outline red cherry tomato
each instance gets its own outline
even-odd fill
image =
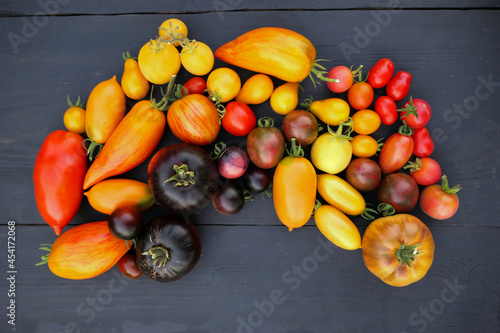
[[[206,89],[206,84],[205,80],[201,77],[199,77],[195,76],[188,80],[183,86],[187,89],[189,95],[190,94],[203,94],[207,88]]]
[[[355,82],[348,91],[348,101],[351,107],[357,110],[367,109],[373,101],[374,97],[374,93],[373,89],[369,83],[365,82]]]
[[[332,68],[327,75],[328,78],[334,79],[338,79],[340,82],[327,82],[327,85],[330,90],[335,93],[342,93],[347,91],[353,85],[354,77],[361,70],[362,66],[354,71],[345,66],[337,66]]]
[[[414,142],[414,147],[413,154],[418,157],[426,157],[431,155],[434,149],[434,143],[431,137],[429,132],[425,126],[414,131],[412,135]]]
[[[408,125],[413,127],[416,130],[425,126],[429,122],[432,113],[430,105],[424,100],[420,99],[413,99],[410,97],[409,101],[405,104],[404,108],[398,110],[402,114],[400,116],[401,120],[405,120]]]
[[[391,97],[394,101],[398,101],[402,99],[407,95],[409,91],[412,78],[411,74],[407,72],[401,71],[396,73],[392,79],[389,82],[386,87],[386,92],[387,96]]]
[[[391,97],[385,96],[381,96],[375,101],[374,110],[380,115],[381,121],[384,125],[391,125],[395,123],[398,118],[399,114],[398,115],[397,107],[395,101]]]
[[[417,157],[415,162],[410,162],[404,169],[410,169],[410,174],[414,179],[418,185],[427,186],[432,185],[438,182],[441,177],[442,173],[441,167],[438,162],[433,159],[429,157],[419,158]]]
[[[442,175],[442,185],[437,185],[437,184],[426,187],[422,192],[420,198],[420,207],[427,215],[435,219],[442,220],[452,217],[458,209],[459,203],[459,199],[457,193],[461,188],[459,184],[452,188],[449,188],[448,181],[446,175]]]
[[[414,145],[414,141],[411,135],[413,132],[412,128],[402,124],[397,133],[392,134],[386,141],[381,149],[378,162],[384,174],[389,174],[395,172],[404,166],[408,161],[413,153]]]
[[[136,279],[140,278],[143,274],[143,273],[139,267],[136,260],[136,255],[129,252],[128,252],[119,260],[117,264],[118,268],[123,275],[131,279]]]
[[[391,78],[393,74],[394,70],[394,63],[389,59],[384,58],[379,60],[370,70],[368,74],[367,81],[371,86],[375,89],[381,88],[387,85]]]
[[[243,103],[236,101],[232,101],[226,105],[226,110],[223,118],[222,119],[222,125],[225,130],[231,134],[235,136],[243,136],[247,135],[250,131],[256,127],[256,118],[254,113],[251,108],[247,105]]]

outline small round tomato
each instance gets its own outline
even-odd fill
[[[138,62],[140,70],[146,79],[150,82],[157,85],[162,85],[168,83],[171,79],[172,76],[177,74],[181,67],[181,63],[179,55],[179,52],[175,46],[164,42],[158,42],[158,40],[151,40],[144,44],[144,45],[139,52],[138,58]]]
[[[296,143],[301,145],[303,147],[312,144],[318,135],[319,128],[317,120],[313,114],[307,111],[301,110],[294,110],[286,115],[283,121],[282,127],[282,131],[287,141],[291,142],[293,137],[296,139]]]
[[[247,189],[254,193],[262,193],[269,189],[272,181],[271,176],[268,171],[260,168],[252,164],[247,170],[243,176],[243,183]]]
[[[375,89],[381,88],[388,84],[393,74],[394,70],[394,63],[389,59],[384,58],[376,62],[370,70],[367,77],[367,82]]]
[[[419,189],[417,184],[413,178],[407,174],[397,172],[399,173],[393,173],[385,177],[381,182],[377,190],[377,198],[379,202],[392,206],[396,213],[405,213],[411,211],[417,203],[419,198]],[[381,211],[385,216],[386,216],[385,212]],[[393,215],[390,212],[389,215]]]
[[[217,93],[219,94],[221,98],[219,102],[224,103],[229,101],[236,97],[240,91],[241,87],[241,80],[239,76],[233,69],[225,67],[215,69],[211,72],[207,79],[207,88],[210,94]]]
[[[356,133],[360,134],[364,134],[366,135],[374,133],[380,126],[381,122],[380,116],[374,111],[366,109],[355,112],[352,117],[353,123],[353,129]]]
[[[405,120],[407,124],[416,130],[421,128],[425,126],[429,122],[432,113],[430,105],[424,100],[420,99],[413,99],[410,97],[409,101],[405,104],[404,108],[397,110],[401,112],[400,116],[401,120]]]
[[[80,102],[80,96],[74,105],[70,100],[68,95],[68,99],[67,97],[69,107],[64,114],[63,119],[65,127],[68,131],[80,134],[84,133],[86,130],[86,114],[84,108],[84,103]]]
[[[298,95],[299,83],[295,82],[287,82],[274,90],[270,98],[271,107],[277,114],[285,115],[292,111],[296,109],[298,102]]]
[[[414,145],[413,154],[418,157],[426,157],[432,154],[434,147],[434,142],[431,137],[427,128],[423,127],[422,128],[415,130],[412,136],[414,141]]]
[[[380,116],[381,122],[385,125],[391,125],[395,123],[399,116],[397,109],[396,103],[391,97],[387,96],[381,96],[375,100],[374,108],[375,112]]]
[[[372,87],[366,82],[357,82],[352,85],[348,92],[348,101],[351,107],[357,110],[365,109],[369,107],[373,101],[374,97],[374,92]]]
[[[265,117],[258,120],[258,127],[254,128],[247,136],[247,148],[248,154],[252,162],[257,166],[263,169],[270,169],[276,167],[283,157],[286,143],[283,134],[278,128],[274,127],[274,122],[270,117]]]
[[[180,57],[182,65],[188,72],[194,75],[202,76],[208,74],[212,69],[214,65],[214,56],[213,52],[210,47],[206,44],[202,42],[198,41],[191,41],[185,44],[180,54]]]
[[[459,184],[450,189],[446,175],[442,175],[442,185],[432,185],[425,188],[422,192],[420,198],[420,206],[423,212],[434,219],[443,220],[452,217],[458,209],[459,205],[459,199],[457,193],[461,188]]]
[[[256,118],[254,113],[249,106],[245,104],[238,101],[232,101],[226,105],[226,110],[222,119],[222,125],[225,130],[231,134],[235,136],[245,136],[249,134],[256,126]]]
[[[361,65],[357,70],[353,71],[345,66],[337,66],[328,71],[327,78],[333,79],[337,79],[339,82],[327,82],[327,86],[332,92],[337,93],[342,93],[347,91],[353,85],[354,77],[361,69],[362,67]]]
[[[350,137],[343,134],[343,126],[339,126],[336,132],[334,131],[328,126],[328,132],[324,133],[317,138],[312,145],[311,150],[311,161],[316,168],[330,174],[336,174],[344,170],[350,162],[352,157],[352,146],[349,141]]]
[[[418,185],[427,186],[435,184],[441,178],[442,172],[441,168],[438,162],[433,159],[429,157],[419,158],[417,157],[415,162],[409,162],[409,165],[405,166],[404,169],[410,169],[410,175],[414,178]]]
[[[179,47],[180,43],[179,41],[187,38],[188,34],[188,30],[184,22],[176,18],[172,18],[167,20],[163,22],[159,28],[159,36],[163,39],[168,42],[174,41],[172,44]]]
[[[129,205],[116,208],[111,214],[108,219],[108,226],[111,233],[115,237],[126,240],[130,240],[138,237],[141,232],[143,228],[143,220],[140,212],[135,206]]]
[[[368,135],[361,134],[353,137],[353,138],[350,142],[352,146],[352,152],[354,156],[361,157],[370,157],[376,154],[379,149],[379,143],[372,137]]]
[[[264,102],[270,98],[272,94],[274,89],[274,85],[272,79],[268,76],[264,74],[256,74],[246,80],[241,89],[239,93],[236,97],[236,101],[238,101],[247,104],[260,104]]]
[[[366,158],[358,158],[351,161],[346,170],[345,176],[347,181],[355,188],[359,191],[366,192],[374,190],[378,187],[381,181],[382,174],[380,168],[376,162],[370,159]]]
[[[126,277],[132,279],[136,279],[140,278],[143,274],[138,265],[136,260],[136,256],[135,253],[132,253],[128,252],[117,262],[117,266],[121,273]]]
[[[401,71],[394,75],[394,76],[389,82],[386,87],[386,92],[387,96],[391,97],[394,101],[398,101],[404,98],[409,92],[412,78],[411,74],[407,72]]]
[[[188,80],[183,86],[187,91],[188,94],[202,94],[205,92],[206,88],[206,83],[205,81],[202,77],[196,76]]]
[[[221,142],[215,146],[215,152],[211,155],[215,155],[217,168],[219,175],[227,179],[235,179],[241,177],[246,171],[249,165],[249,157],[246,149],[234,145],[227,147],[225,143]]]
[[[213,196],[212,201],[214,208],[220,213],[226,215],[232,215],[238,213],[244,207],[245,201],[244,191],[233,181],[229,181],[228,183],[221,187],[217,193]]]

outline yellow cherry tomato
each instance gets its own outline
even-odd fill
[[[298,102],[298,96],[299,82],[287,82],[274,90],[270,98],[271,107],[277,114],[285,115],[292,111],[296,109]]]
[[[366,109],[355,112],[353,115],[352,119],[354,123],[353,125],[353,129],[356,133],[368,135],[373,133],[380,127],[381,121],[380,117],[375,111]]]
[[[328,125],[328,131],[317,138],[312,145],[311,150],[311,161],[316,168],[330,174],[336,174],[344,170],[350,162],[352,158],[352,145],[350,144],[348,135],[342,134],[342,125],[334,132]]]
[[[206,82],[207,88],[211,93],[218,93],[221,98],[220,103],[224,103],[229,101],[236,97],[240,91],[241,87],[241,80],[239,76],[235,71],[227,67],[223,67],[213,70],[208,77]]]
[[[353,154],[358,157],[370,157],[376,154],[379,148],[378,142],[372,137],[368,135],[355,135],[350,142],[352,146]]]
[[[132,58],[129,52],[123,54],[123,58],[125,59],[124,70],[121,81],[121,86],[126,96],[132,99],[137,100],[144,98],[148,94],[149,88],[149,82],[144,76],[140,70],[139,66],[136,60]]]
[[[173,75],[175,75],[179,72],[181,65],[179,54],[179,52],[176,47],[168,43],[156,40],[151,40],[144,45],[139,52],[138,59],[139,68],[146,79],[150,82],[157,85],[162,85],[168,83]]]
[[[64,114],[63,119],[65,127],[68,131],[80,134],[84,133],[86,129],[85,123],[86,119],[86,114],[84,108],[85,104],[81,102],[79,95],[77,102],[73,105],[68,96],[68,103],[69,107]]]
[[[338,98],[331,98],[323,100],[313,101],[312,98],[308,98],[303,105],[309,109],[309,111],[326,124],[333,126],[338,126],[342,122],[346,122],[348,118],[350,113],[350,109],[349,105],[345,100]]]
[[[183,48],[180,54],[182,66],[190,73],[196,76],[202,76],[207,74],[213,69],[214,63],[214,55],[210,47],[204,43],[197,41],[190,41],[187,43],[183,44]]]
[[[348,250],[355,250],[361,248],[361,237],[358,229],[350,219],[343,213],[334,207],[327,205],[322,205],[315,211],[314,218],[316,224],[321,233],[330,241],[339,247]]]
[[[159,37],[168,42],[175,41],[171,44],[178,47],[180,44],[179,40],[182,40],[188,37],[188,30],[185,24],[181,20],[174,18],[166,20],[162,23],[159,29]]]
[[[249,78],[243,85],[239,93],[236,97],[236,100],[240,102],[248,105],[255,104],[260,104],[264,102],[270,98],[272,94],[274,89],[274,85],[272,79],[268,76],[264,74],[256,74]]]

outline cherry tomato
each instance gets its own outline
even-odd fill
[[[74,133],[81,134],[85,132],[86,128],[86,115],[84,107],[85,107],[84,103],[80,102],[80,96],[74,105],[70,100],[68,95],[68,99],[67,97],[69,107],[64,114],[63,119],[64,124],[67,130]]]
[[[379,143],[372,137],[368,135],[360,135],[353,136],[353,138],[350,142],[352,146],[352,152],[354,156],[361,157],[370,157],[376,154],[379,148]]]
[[[438,162],[433,159],[429,157],[419,158],[417,157],[415,162],[410,161],[408,165],[403,168],[405,169],[409,169],[411,175],[417,183],[418,185],[427,186],[435,184],[441,178],[442,172],[441,168]]]
[[[117,266],[121,273],[126,277],[132,279],[136,279],[140,278],[143,274],[143,273],[140,269],[137,263],[136,258],[135,252],[133,253],[128,252],[117,262]]]
[[[262,193],[269,189],[271,185],[271,180],[272,182],[271,176],[268,171],[258,167],[252,164],[247,170],[243,176],[243,183],[247,189],[254,193]]]
[[[411,135],[413,133],[413,129],[405,125],[401,125],[398,132],[393,134],[387,139],[382,148],[379,157],[379,164],[383,173],[388,174],[395,172],[404,166],[408,161],[413,153],[414,145],[414,141]]]
[[[256,127],[256,118],[254,113],[249,106],[243,103],[236,101],[232,101],[226,105],[226,110],[224,115],[222,119],[222,125],[225,130],[231,134],[235,136],[246,136],[252,130]]]
[[[374,133],[380,126],[381,122],[380,116],[374,111],[367,109],[363,109],[365,110],[360,110],[355,113],[352,117],[353,123],[353,129],[356,133],[360,134],[364,134],[366,135]]]
[[[391,97],[387,96],[381,96],[376,99],[374,107],[375,112],[380,115],[381,121],[384,125],[391,125],[395,123],[399,116],[397,109],[396,103]]]
[[[410,97],[409,101],[405,104],[404,108],[397,110],[401,112],[400,118],[405,120],[408,125],[413,127],[416,130],[425,126],[429,122],[432,113],[430,105],[424,100],[420,99],[413,99]]]
[[[387,96],[391,97],[394,101],[398,101],[402,99],[407,95],[409,91],[412,78],[411,74],[403,71],[398,71],[394,76],[389,82],[386,87],[386,92]]]
[[[377,189],[377,198],[380,203],[386,204],[382,210],[381,210],[379,205],[379,211],[385,216],[393,214],[395,209],[395,213],[403,213],[411,211],[414,208],[418,201],[419,195],[419,189],[417,184],[413,178],[407,174],[398,172],[399,173],[392,173],[384,178]],[[391,213],[387,208],[388,205],[392,206],[394,209]],[[387,214],[384,212],[390,212]]]
[[[205,92],[206,88],[206,83],[205,81],[202,77],[196,76],[190,79],[183,85],[186,89],[188,94],[202,94]]]
[[[127,52],[122,55],[125,61],[124,65],[124,69],[120,84],[122,88],[125,95],[131,99],[138,100],[142,99],[148,94],[149,90],[149,81],[145,78],[140,69],[136,58],[131,56],[130,52]]]
[[[389,59],[383,58],[376,62],[370,70],[367,77],[367,82],[375,89],[381,88],[387,85],[391,78],[393,74],[394,70],[394,63]]]
[[[189,41],[185,43],[180,43],[184,45],[180,54],[180,58],[182,66],[190,73],[194,75],[202,76],[208,74],[212,69],[214,65],[214,56],[213,52],[210,47],[206,44],[202,42],[198,41]]]
[[[340,80],[337,82],[327,82],[327,86],[332,92],[337,93],[342,93],[347,91],[353,85],[354,77],[361,69],[362,67],[361,65],[357,70],[353,71],[345,66],[337,66],[328,71],[327,78]]]
[[[369,83],[365,82],[355,82],[351,87],[348,92],[348,101],[351,107],[357,110],[365,109],[369,107],[373,101],[374,97],[374,93],[373,89]]]
[[[228,183],[222,186],[218,192],[212,198],[212,202],[215,209],[220,213],[226,215],[232,215],[238,213],[244,206],[245,202],[245,198],[244,191],[233,181],[229,181]]]
[[[288,142],[292,142],[292,138],[296,138],[296,143],[301,145],[303,147],[312,144],[318,136],[319,126],[316,117],[310,112],[303,110],[294,110],[286,115],[283,121],[282,127],[282,131],[285,138]]]
[[[442,175],[442,185],[432,185],[425,188],[422,192],[420,198],[420,206],[423,212],[435,219],[442,220],[452,217],[458,209],[459,205],[459,199],[457,193],[461,188],[459,184],[452,188],[449,188],[448,181],[446,175]]]
[[[179,55],[179,52],[175,46],[156,40],[152,40],[145,43],[139,52],[138,59],[139,68],[144,77],[150,82],[157,85],[162,85],[168,83],[171,79],[172,76],[177,74],[181,67],[181,63]]]
[[[108,219],[108,226],[110,231],[112,235],[118,238],[126,240],[130,240],[138,237],[142,230],[144,225],[142,217],[139,210],[135,206],[131,205],[126,205],[117,208],[112,212]]]
[[[351,161],[346,170],[346,180],[355,188],[359,191],[366,192],[374,190],[378,187],[381,181],[382,174],[379,165],[374,161],[370,159],[366,158],[358,158]]]
[[[264,102],[270,98],[272,94],[274,89],[274,85],[272,79],[268,76],[264,74],[256,74],[249,78],[243,85],[239,93],[236,97],[237,101],[247,104],[260,104]]]
[[[414,131],[412,137],[414,141],[414,145],[413,154],[418,157],[426,157],[431,155],[434,149],[434,143],[427,128],[423,127]]]
[[[277,114],[285,115],[292,111],[297,107],[298,101],[298,95],[299,83],[295,82],[288,82],[276,88],[271,95],[270,100],[271,107]]]
[[[176,18],[172,18],[167,20],[163,22],[159,28],[159,36],[167,42],[175,40],[172,44],[175,46],[179,46],[180,44],[179,40],[182,40],[188,37],[188,30],[184,22]]]
[[[241,87],[241,80],[238,74],[232,69],[225,67],[215,69],[211,72],[207,79],[207,88],[211,94],[217,92],[221,98],[220,103],[224,103],[229,101],[236,97],[240,91]]]

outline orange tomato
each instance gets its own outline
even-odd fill
[[[352,152],[354,156],[360,157],[364,157],[368,158],[374,155],[378,152],[379,148],[379,143],[372,137],[368,135],[360,135],[353,136],[353,138],[350,142],[352,146]]]
[[[202,76],[208,74],[212,69],[214,65],[214,57],[213,53],[211,49],[207,44],[197,41],[187,41],[185,44],[181,43],[183,46],[180,56],[182,66],[190,73],[197,76]]]
[[[278,87],[272,92],[270,101],[271,107],[277,114],[285,115],[296,109],[298,102],[298,97],[299,83],[293,82],[288,82]]]
[[[236,97],[237,101],[248,105],[255,104],[260,104],[264,102],[270,98],[274,90],[274,86],[273,82],[270,77],[264,74],[255,74],[246,81],[243,85],[239,93]]]
[[[173,75],[176,75],[179,71],[181,67],[181,62],[177,48],[171,44],[157,40],[152,40],[144,44],[144,45],[139,52],[138,59],[139,68],[146,79],[150,82],[157,85],[162,85],[168,83]]]
[[[68,99],[67,97],[69,107],[64,114],[63,119],[64,124],[67,130],[75,133],[80,134],[84,133],[86,129],[85,124],[86,117],[85,108],[84,110],[85,105],[80,100],[80,95],[77,101],[74,105],[70,100],[68,95]]]
[[[209,94],[218,93],[221,98],[220,103],[224,103],[229,101],[236,97],[240,91],[241,87],[241,80],[239,76],[235,71],[231,69],[226,67],[221,67],[223,68],[218,68],[211,72],[206,81],[207,88],[211,93]]]
[[[121,81],[121,86],[126,96],[132,99],[137,100],[144,98],[148,94],[149,88],[149,82],[144,76],[140,70],[139,66],[136,60],[130,56],[130,52],[128,52],[122,56],[125,60],[124,66],[124,70]]]
[[[352,117],[353,123],[353,129],[356,133],[368,135],[373,133],[379,128],[381,123],[381,119],[379,115],[375,111],[367,109],[363,109],[365,110],[360,110],[354,113]]]
[[[180,20],[175,18],[171,18],[163,22],[159,28],[159,37],[164,40],[168,42],[172,42],[172,45],[179,46],[180,44],[179,40],[186,39],[188,35],[188,31],[187,27],[184,22]]]

